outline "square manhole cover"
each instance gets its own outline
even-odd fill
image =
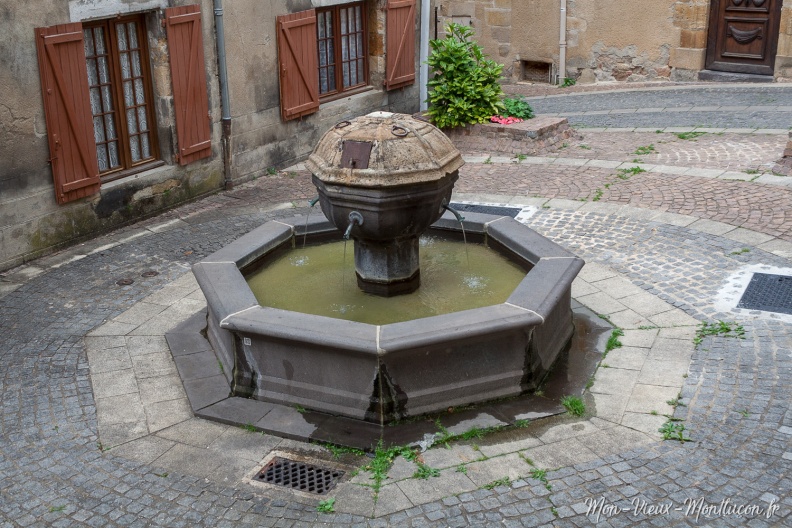
[[[742,297],[736,307],[741,308],[788,314],[792,315],[792,276],[760,273],[754,273]]]
[[[513,207],[489,205],[468,204],[458,203],[451,203],[450,206],[459,213],[470,212],[504,216],[508,216],[514,218],[522,211],[522,207]]]
[[[300,491],[317,494],[324,494],[333,489],[344,474],[343,471],[291,460],[280,457],[275,457],[253,477],[254,480],[285,487]]]

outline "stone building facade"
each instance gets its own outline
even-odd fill
[[[760,71],[746,72],[769,75],[780,81],[792,80],[792,0],[436,0],[438,8],[436,31],[442,35],[442,28],[449,22],[471,24],[476,30],[478,39],[489,55],[505,64],[513,81],[554,79],[567,77],[582,82],[606,81],[697,80],[704,69],[738,71],[707,55],[720,51],[739,60],[739,55],[764,54],[771,65]],[[561,6],[566,3],[566,72],[558,72],[561,49],[560,19]],[[738,40],[753,48],[747,54],[728,48],[732,44],[739,45]],[[769,15],[770,21],[759,20]],[[735,22],[735,16],[745,16]],[[749,63],[758,61],[748,57]]]
[[[0,38],[0,202],[0,271],[91,236],[146,217],[183,202],[305,159],[322,133],[340,121],[376,110],[415,112],[419,107],[417,79],[419,66],[420,0],[226,0],[224,7],[218,0],[30,0],[24,9],[9,5],[0,8],[5,22]],[[223,20],[228,78],[227,105],[222,98],[217,36],[218,8]],[[402,47],[392,48],[394,37]],[[293,63],[284,66],[288,53]]]

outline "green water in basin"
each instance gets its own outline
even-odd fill
[[[260,305],[270,307],[372,324],[381,325],[499,304],[506,300],[526,274],[524,270],[495,251],[481,244],[467,244],[467,254],[463,243],[426,236],[420,240],[421,287],[414,293],[385,298],[361,292],[357,286],[354,266],[353,241],[348,241],[344,257],[344,241],[293,249],[246,278]]]

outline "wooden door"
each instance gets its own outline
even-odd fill
[[[730,72],[772,75],[774,71],[774,65],[778,38],[782,0],[712,0],[710,12],[706,64],[707,69]]]

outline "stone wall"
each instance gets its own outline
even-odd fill
[[[555,72],[583,83],[599,81],[620,81],[637,82],[668,79],[682,81],[697,80],[698,72],[704,68],[710,0],[567,0],[567,53],[566,72]],[[441,28],[449,22],[467,23],[475,28],[479,42],[491,57],[506,65],[505,74],[511,81],[530,80],[531,74],[546,68],[551,74],[559,63],[559,38],[560,0],[436,0],[439,9],[438,24]],[[792,0],[784,0],[776,65],[776,78],[792,80]]]

